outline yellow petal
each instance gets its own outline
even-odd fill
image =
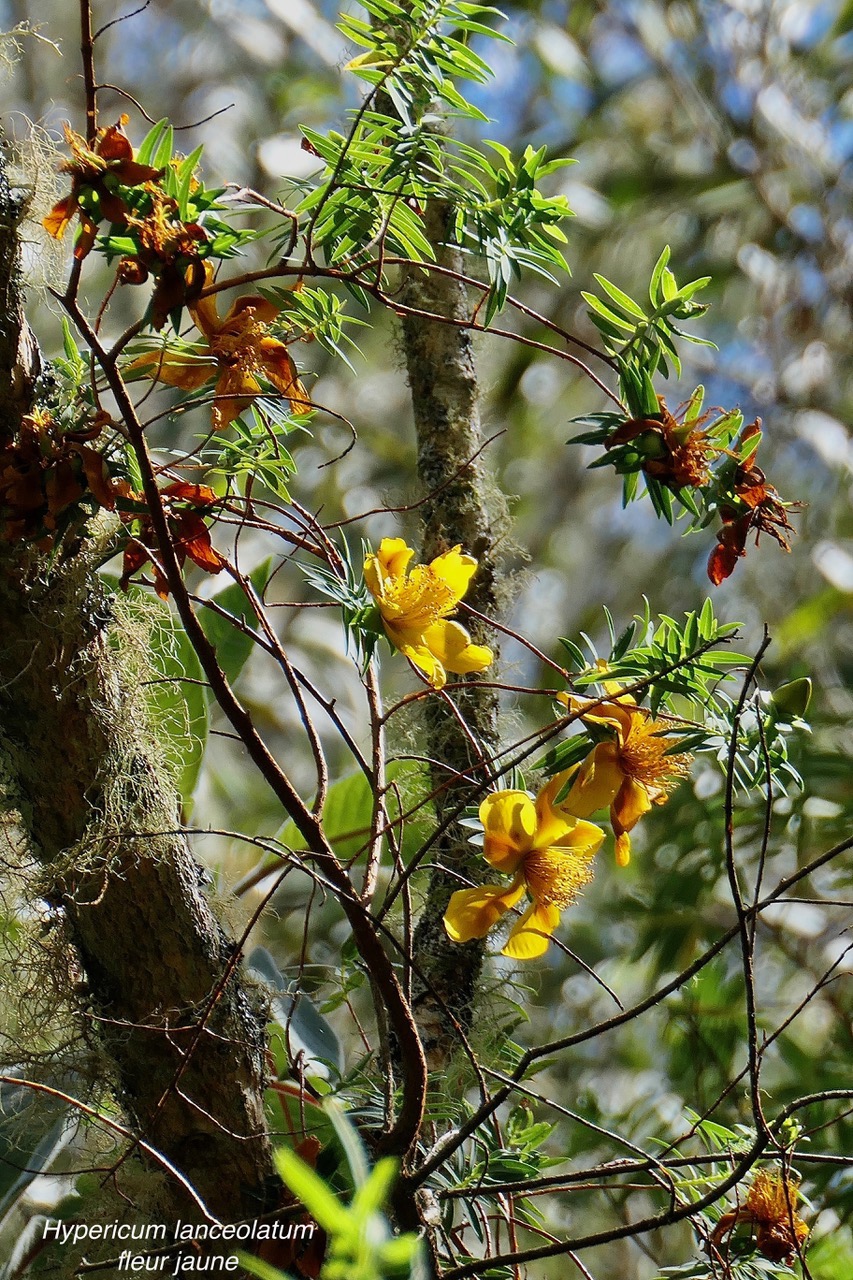
[[[619,867],[624,868],[629,865],[631,856],[631,844],[629,835],[624,832],[617,836],[615,847],[616,862]]]
[[[563,812],[585,818],[610,805],[622,785],[625,776],[619,766],[618,748],[616,743],[606,742],[597,745],[581,764],[572,787],[560,806]]]
[[[189,391],[201,388],[215,376],[218,370],[217,362],[211,357],[166,349],[145,353],[134,360],[123,371],[125,378],[131,380],[144,377]]]
[[[296,366],[285,344],[274,338],[268,337],[260,339],[258,347],[265,375],[276,389],[288,400],[292,409],[299,412],[312,408],[311,401],[298,377]]]
[[[549,847],[560,850],[570,849],[575,856],[586,860],[592,858],[603,843],[605,832],[600,826],[580,819],[574,819],[572,825],[561,838],[551,840]]]
[[[614,830],[618,834],[623,831],[630,831],[652,806],[648,791],[643,784],[626,776],[612,803],[611,814]]]
[[[429,647],[422,643],[414,643],[406,640],[392,627],[383,619],[386,633],[391,641],[410,662],[424,672],[430,685],[437,690],[443,689],[447,678],[446,671],[442,663]]]
[[[474,938],[483,938],[508,910],[517,903],[524,893],[523,882],[508,886],[490,885],[456,891],[452,895],[443,920],[447,934],[455,942],[466,942]]]
[[[537,958],[547,951],[551,937],[560,921],[560,910],[555,905],[534,903],[513,928],[502,953],[514,959],[525,960]]]
[[[492,663],[494,654],[488,647],[472,643],[470,636],[466,629],[456,622],[441,618],[422,631],[423,642],[440,661],[447,671],[457,674],[465,674],[482,671]]]
[[[515,871],[523,855],[531,849],[537,826],[537,816],[534,803],[525,792],[512,790],[489,793],[480,805],[479,816],[485,830],[484,855],[487,861],[498,870],[510,873]]]
[[[565,806],[565,801],[557,805],[556,798],[576,771],[577,766],[572,770],[568,770],[554,776],[538,794],[536,799],[537,829],[535,844],[537,848],[542,849],[554,844],[562,844],[576,826],[577,816]]]
[[[215,390],[215,398],[212,408],[212,424],[216,430],[223,430],[246,410],[262,389],[254,376],[245,369],[236,364],[235,366],[222,366]]]
[[[241,295],[233,303],[220,326],[220,332],[241,334],[250,325],[256,323],[267,325],[277,318],[281,309],[260,295]]]
[[[564,705],[570,714],[578,714],[586,721],[607,726],[615,729],[623,743],[631,729],[631,707],[636,705],[628,695],[624,695],[618,699],[598,699],[577,697],[564,693],[557,693],[556,700]]]
[[[391,578],[403,577],[415,553],[402,538],[385,538],[381,541],[376,557],[384,574]]]
[[[366,557],[363,569],[365,582],[371,594],[376,600],[380,600],[383,594],[383,586],[382,569],[379,559],[374,553]]]
[[[188,309],[197,328],[209,339],[221,332],[222,325],[219,317],[216,293],[208,296],[197,298],[193,303],[188,305]],[[204,288],[210,287],[214,280],[214,270],[212,264],[208,261],[204,261],[205,283]]]
[[[461,543],[448,552],[436,557],[430,564],[431,571],[444,582],[453,595],[456,604],[464,597],[478,564],[475,558],[461,552]]]

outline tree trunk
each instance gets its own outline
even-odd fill
[[[86,549],[56,562],[30,548],[0,543],[0,751],[12,814],[43,868],[42,894],[62,920],[82,984],[82,1017],[114,1061],[119,1100],[140,1133],[189,1179],[214,1215],[228,1220],[255,1215],[267,1208],[275,1183],[263,1109],[265,1039],[263,1018],[242,987],[232,949],[201,889],[201,873],[181,832],[176,791],[145,713],[145,696],[121,647],[140,639],[124,637]],[[17,205],[7,187],[0,191],[0,297],[4,301],[0,348],[0,445],[12,440],[30,403],[37,367],[22,310],[17,258]],[[192,1218],[198,1209],[175,1180],[172,1191],[175,1216]]]
[[[436,494],[424,506],[423,558],[428,560],[458,543],[480,563],[465,601],[481,612],[494,616],[498,607],[493,525],[486,472],[481,457],[474,457],[482,447],[477,382],[470,333],[460,327],[409,317],[403,320],[404,343],[418,443],[418,473],[425,494]],[[468,882],[484,883],[486,867],[480,854],[469,845],[466,829],[454,823],[439,838],[436,863],[414,939],[414,960],[426,982],[414,979],[413,1004],[430,1067],[440,1071],[459,1044],[447,1011],[467,1030],[470,1026],[476,987],[482,965],[484,942],[477,940],[461,945],[448,940],[442,921],[451,893]],[[469,734],[445,701],[436,697],[427,700],[426,721],[429,754],[441,764],[433,770],[432,787],[440,789],[437,804],[438,819],[469,802],[471,781],[481,779],[499,742],[497,693],[482,683],[497,679],[494,665],[481,677],[469,675],[452,698]],[[411,269],[401,298],[407,307],[457,319],[469,318],[465,287],[450,276]],[[434,201],[426,213],[426,230],[441,266],[460,272],[461,254],[445,244],[450,209]],[[476,641],[495,641],[476,619],[462,618]]]

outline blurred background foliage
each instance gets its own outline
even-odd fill
[[[766,621],[775,639],[762,668],[769,686],[805,673],[815,679],[814,734],[798,748],[806,792],[776,799],[767,881],[787,873],[849,831],[853,640],[853,521],[850,514],[853,297],[853,8],[840,0],[535,0],[503,6],[513,43],[488,46],[495,79],[472,94],[493,121],[483,132],[517,151],[530,144],[579,161],[551,179],[573,208],[567,255],[573,275],[558,288],[530,281],[523,301],[590,341],[596,340],[580,295],[598,271],[639,297],[665,242],[680,280],[712,275],[701,332],[718,346],[685,348],[682,382],[661,387],[673,409],[702,381],[708,406],[739,406],[766,424],[761,464],[785,496],[806,502],[790,557],[768,542],[714,593],[718,616],[745,624],[738,648],[754,650]],[[513,579],[505,619],[552,655],[559,635],[602,634],[604,603],[620,628],[648,595],[653,613],[695,609],[710,590],[704,571],[710,542],[660,524],[647,503],[621,510],[618,482],[608,470],[588,472],[591,450],[566,447],[572,416],[605,408],[600,394],[568,365],[494,338],[477,342],[485,435],[501,433],[486,454],[513,513],[504,548]],[[300,124],[328,129],[358,100],[333,0],[150,0],[132,19],[109,26],[97,44],[100,77],[131,94],[153,119],[170,116],[186,153],[204,142],[206,180],[246,185],[286,203],[318,161],[300,146]],[[632,867],[621,873],[603,853],[596,882],[564,922],[567,943],[629,1004],[689,963],[734,920],[723,859],[721,778],[704,763],[692,782],[643,824]],[[686,1108],[710,1108],[745,1061],[739,956],[730,950],[651,1015],[562,1055],[535,1080],[536,1090],[636,1144],[673,1139],[689,1125]],[[802,887],[803,900],[768,910],[759,929],[760,1024],[769,1034],[836,961],[836,977],[767,1051],[764,1081],[775,1109],[805,1090],[850,1086],[851,1040],[848,939],[853,876],[836,863]],[[350,435],[322,412],[295,451],[294,497],[329,521],[416,499],[409,395],[393,323],[382,317],[359,332],[354,374],[315,345],[301,349],[318,403],[354,422],[358,446],[331,467]],[[5,132],[31,159],[30,122],[35,122],[41,160],[34,213],[49,207],[62,120],[81,127],[77,5],[0,0],[0,27],[43,24],[40,40],[27,34],[3,88]],[[553,949],[544,963],[511,978],[499,959],[483,1003],[492,1026],[524,1022],[512,1035],[525,1044],[580,1029],[616,1010],[612,998],[568,957]],[[216,715],[192,815],[199,826],[273,835],[282,819],[219,729]],[[334,609],[281,610],[281,632],[306,673],[335,688],[339,709],[358,726],[359,690]],[[853,1274],[853,1178],[818,1165],[804,1166],[805,1190],[819,1208],[809,1266],[816,1280]],[[348,980],[357,996],[357,969],[340,970],[346,932],[332,904],[315,901],[304,979],[346,1039]],[[293,760],[295,713],[260,654],[240,674],[242,695],[293,775],[310,785],[311,760]],[[595,1276],[651,1277],[692,1253],[685,1227],[642,1243],[616,1244],[586,1259]],[[259,933],[285,972],[301,946],[310,885],[291,876]],[[623,1196],[579,1189],[550,1195],[548,1229],[582,1234],[625,1213]],[[545,1149],[581,1164],[618,1154],[618,1143],[543,1110],[557,1125]],[[228,888],[248,888],[257,851],[212,835],[197,842]],[[549,683],[527,651],[506,643],[504,677],[513,683]],[[760,845],[761,815],[745,808],[737,844],[748,882]],[[817,1131],[805,1151],[853,1151],[853,1124],[843,1120]],[[507,699],[507,737],[542,722],[542,699]],[[149,128],[136,105],[116,91],[101,92],[103,123],[128,110],[134,142]],[[33,226],[29,258],[35,279],[58,280],[58,257]],[[47,351],[56,346],[56,311],[43,289],[34,299],[33,322]],[[139,313],[129,289],[113,299],[104,324],[116,334]],[[749,1118],[746,1090],[739,1084],[714,1110],[727,1125]],[[402,530],[398,517],[377,516],[363,526],[373,539]],[[95,307],[108,282],[90,262],[83,280]],[[279,586],[281,602],[306,595],[305,583],[289,571]],[[259,538],[240,547],[244,569],[271,553]],[[160,424],[157,443],[178,449],[184,437]],[[412,687],[402,664],[389,664],[394,690]],[[416,729],[407,725],[395,753],[417,749]],[[96,24],[112,22],[122,11],[96,3]],[[180,431],[191,434],[203,425],[187,414]],[[565,1275],[559,1260],[536,1274]]]

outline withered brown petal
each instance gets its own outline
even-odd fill
[[[201,516],[194,512],[183,512],[178,518],[178,529],[179,537],[176,545],[183,549],[188,557],[199,567],[212,574],[218,574],[223,567],[224,561],[217,551],[211,546],[210,533]]]
[[[73,257],[79,261],[84,259],[92,250],[97,234],[97,224],[86,214],[81,212],[81,227],[74,250]]]
[[[149,165],[141,164],[131,159],[128,159],[110,169],[119,179],[122,184],[130,186],[138,185],[159,178],[163,173],[163,169],[157,169]]]
[[[136,540],[128,543],[124,550],[123,558],[122,574],[118,584],[122,590],[126,592],[131,577],[149,561],[149,554],[143,545]]]
[[[82,460],[85,474],[90,489],[97,502],[103,507],[111,511],[115,509],[115,495],[110,474],[103,456],[100,452],[85,446],[80,446],[78,451]]]
[[[171,483],[163,488],[161,492],[165,496],[177,498],[191,503],[196,506],[209,506],[214,504],[219,500],[214,490],[208,486],[180,480]]]
[[[117,125],[112,125],[102,131],[95,145],[96,154],[106,160],[128,160],[133,158],[133,149],[129,140]]]
[[[128,208],[124,199],[116,193],[103,188],[99,188],[100,202],[100,209],[104,219],[113,224],[125,225],[127,217]]]
[[[47,472],[45,479],[45,490],[49,512],[53,515],[58,515],[79,500],[83,494],[83,488],[70,461],[62,459]]]
[[[55,204],[51,210],[42,221],[43,228],[55,239],[61,239],[64,234],[78,207],[77,195],[73,193]]]

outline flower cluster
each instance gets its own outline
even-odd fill
[[[657,514],[672,524],[678,507],[689,517],[692,529],[703,530],[719,518],[723,521],[706,570],[714,586],[727,579],[746,552],[747,535],[766,533],[785,551],[790,551],[790,536],[794,531],[788,515],[802,504],[784,501],[754,463],[762,433],[759,418],[746,426],[739,409],[702,411],[704,388],[698,387],[690,399],[675,415],[649,385],[643,396],[628,395],[630,416],[624,418],[607,411],[574,420],[592,428],[571,442],[603,447],[603,453],[589,465],[595,467],[610,465],[623,479],[623,502],[628,503],[636,494],[640,475]]]
[[[69,127],[65,126],[65,137],[72,157],[60,166],[61,171],[71,175],[72,185],[70,194],[59,201],[42,222],[50,236],[60,240],[76,214],[80,215],[80,231],[74,251],[75,258],[81,260],[87,256],[93,247],[100,223],[105,220],[114,226],[125,227],[136,197],[133,190],[159,177],[163,172],[147,164],[140,164],[134,157],[134,150],[122,129],[130,117],[123,115],[117,124],[98,130],[94,145],[90,147],[84,138]]]
[[[193,175],[199,152],[187,157],[171,154],[171,131],[155,126],[136,154],[123,129],[129,117],[123,115],[117,124],[98,130],[92,145],[67,125],[64,133],[71,155],[60,169],[71,176],[71,190],[42,221],[45,228],[54,238],[61,239],[76,214],[81,222],[73,254],[80,262],[95,248],[99,229],[105,229],[97,248],[111,260],[118,258],[117,279],[119,283],[139,285],[155,279],[148,315],[152,328],[162,329],[170,316],[176,321],[182,306],[198,297],[208,280],[205,271],[206,259],[226,256],[251,233],[234,231],[214,216],[220,192],[207,191]]]
[[[702,429],[711,416],[707,412],[695,418],[687,417],[679,421],[668,408],[664,399],[660,397],[658,414],[629,419],[615,428],[604,441],[607,452],[628,445],[641,470],[675,492],[683,488],[701,488],[710,481],[710,461],[721,452],[720,447],[711,435]]]
[[[604,736],[581,763],[569,771],[571,786],[563,804],[566,809],[580,817],[587,817],[600,809],[608,808],[616,843],[616,858],[620,866],[627,866],[630,860],[630,833],[641,817],[655,805],[663,804],[678,781],[689,773],[690,754],[673,752],[672,725],[656,719],[630,695],[618,692],[618,687],[606,681],[607,699],[583,699],[560,693],[557,698],[571,713],[578,713],[593,732],[603,731]]]
[[[209,486],[182,481],[175,481],[164,487],[161,493],[176,556],[181,567],[189,559],[207,573],[218,574],[225,562],[212,545],[210,532],[203,517],[220,500]],[[168,583],[159,563],[151,518],[146,507],[135,517],[138,522],[137,529],[125,546],[120,587],[126,590],[133,575],[150,561],[154,566],[154,589],[162,599],[167,599],[169,594]]]
[[[751,532],[755,534],[755,541],[757,546],[762,532],[773,538],[784,551],[789,552],[791,548],[789,539],[794,531],[788,515],[789,510],[799,509],[802,504],[795,502],[783,502],[774,486],[769,483],[761,470],[755,463],[756,446],[749,454],[748,460],[734,466],[730,479],[730,489],[718,507],[723,524],[717,535],[717,544],[711,553],[708,564],[708,575],[713,585],[718,585],[731,575],[739,559],[746,555],[746,541]],[[759,423],[757,419],[744,434],[745,442],[761,435]]]
[[[15,436],[0,448],[0,535],[6,542],[33,541],[43,550],[53,548],[57,538],[84,503],[91,511],[101,508],[115,511],[117,499],[131,495],[127,481],[113,477],[103,453],[90,444],[102,433],[107,417],[101,414],[73,429],[68,428],[50,409],[37,407],[24,417]]]
[[[631,696],[610,688],[608,698],[596,700],[557,695],[568,711],[581,715],[591,732],[601,736],[582,762],[555,775],[534,799],[523,791],[508,790],[490,793],[480,806],[479,815],[484,831],[484,857],[491,866],[514,877],[509,885],[486,885],[456,891],[450,898],[444,921],[449,938],[461,943],[484,936],[527,893],[532,905],[513,927],[502,953],[516,959],[532,959],[544,953],[563,911],[592,877],[591,860],[605,838],[602,828],[585,820],[607,808],[616,840],[616,859],[622,867],[630,861],[630,831],[653,805],[664,803],[674,785],[689,771],[690,755],[672,752],[671,726],[650,716]]]
[[[127,227],[134,240],[134,251],[123,255],[118,265],[118,278],[122,284],[145,284],[151,275],[157,279],[151,301],[151,325],[158,330],[162,329],[171,313],[197,298],[207,280],[203,255],[209,236],[199,222],[180,219],[178,201],[156,188],[151,192],[149,209],[140,216],[128,216]]]
[[[617,862],[624,867],[630,860],[630,831],[652,806],[664,803],[673,787],[689,771],[690,755],[672,751],[671,724],[658,720],[610,682],[601,699],[557,695],[568,711],[581,718],[595,741],[584,760],[554,777],[535,798],[520,790],[494,791],[483,800],[479,813],[484,832],[484,857],[492,867],[513,877],[510,883],[463,888],[452,894],[445,918],[446,933],[459,944],[483,936],[527,894],[532,904],[512,929],[503,954],[521,960],[543,954],[564,910],[591,878],[591,860],[605,837],[601,828],[585,820],[607,808],[615,837]],[[364,582],[375,604],[376,628],[440,691],[449,675],[484,671],[494,660],[491,649],[474,643],[466,629],[449,617],[465,596],[478,563],[457,546],[427,564],[410,565],[415,553],[401,538],[385,538],[364,562]]]
[[[400,538],[385,538],[380,544],[378,551],[367,556],[364,566],[365,583],[377,606],[384,632],[390,643],[422,671],[434,689],[443,689],[448,672],[461,675],[485,670],[493,660],[492,651],[487,647],[473,643],[467,629],[449,618],[466,593],[478,563],[458,546],[437,557],[428,565],[409,566],[415,552]]]
[[[218,314],[216,294],[200,297],[188,305],[194,324],[205,339],[203,347],[173,347],[147,352],[135,359],[125,372],[129,378],[144,376],[187,391],[198,390],[215,379],[212,424],[217,431],[227,427],[263,392],[262,381],[267,382],[286,399],[295,412],[307,412],[312,404],[298,376],[296,367],[285,343],[270,334],[268,327],[278,314],[278,308],[262,296],[246,295],[237,298],[223,320]],[[213,284],[211,264],[205,264],[205,285]]]
[[[532,903],[512,928],[502,954],[524,961],[544,954],[564,909],[576,898],[580,890],[592,879],[591,861],[604,839],[603,829],[574,815],[556,801],[566,781],[566,775],[556,775],[534,800],[527,792],[514,790],[498,791],[485,797],[478,812],[484,831],[484,857],[495,870],[514,877],[508,885],[488,884],[458,891],[452,894],[443,922],[451,940],[461,943],[485,936],[494,925],[527,894]]]
[[[772,1262],[792,1262],[799,1253],[809,1233],[809,1227],[796,1212],[799,1190],[798,1182],[785,1173],[760,1168],[755,1174],[743,1205],[723,1215],[717,1224],[712,1237],[713,1243],[718,1246],[741,1223],[749,1225],[754,1235],[755,1248],[762,1256]]]

